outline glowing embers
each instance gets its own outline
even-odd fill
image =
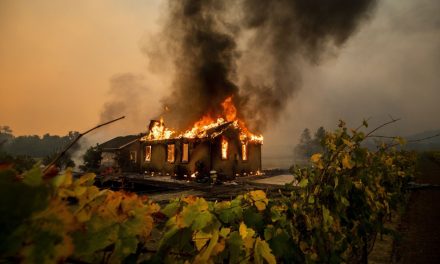
[[[183,143],[182,148],[182,158],[181,162],[183,163],[187,163],[189,160],[189,144],[187,143]]]
[[[174,144],[171,144],[167,145],[167,161],[170,163],[174,163],[175,161],[175,146]]]
[[[222,137],[221,144],[221,158],[224,160],[228,159],[228,150],[229,144],[226,138]]]
[[[150,162],[151,160],[152,151],[152,147],[149,145],[150,146],[146,146],[145,153],[145,160],[146,162]]]
[[[242,155],[242,159],[243,161],[247,161],[248,159],[247,146],[248,145],[244,143],[241,145]]]

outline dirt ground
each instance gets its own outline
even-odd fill
[[[401,240],[397,241],[395,250],[394,263],[440,263],[440,188],[427,188],[412,191],[406,212],[404,213],[400,227],[400,232],[402,236]],[[440,185],[440,166],[424,157],[420,165],[421,174],[416,179],[416,183],[422,183]]]

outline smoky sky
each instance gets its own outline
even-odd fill
[[[110,135],[110,131],[115,131],[114,135],[135,131],[139,133],[145,131],[149,120],[147,120],[149,111],[148,110],[152,100],[150,99],[151,90],[146,83],[144,76],[131,73],[115,74],[110,80],[110,87],[107,93],[108,93],[109,97],[103,106],[100,116],[100,123],[104,123],[122,116],[126,116],[126,118],[111,125],[105,128]]]
[[[208,0],[204,1],[190,0],[177,1],[169,0],[168,12],[162,33],[158,36],[165,44],[165,49],[174,66],[174,79],[171,85],[171,93],[163,98],[165,120],[178,128],[185,128],[207,113],[215,116],[221,113],[221,102],[231,95],[238,108],[238,115],[246,120],[250,128],[262,133],[269,124],[276,123],[289,101],[301,87],[302,80],[299,68],[303,61],[314,65],[321,63],[328,55],[334,55],[370,16],[375,9],[376,0],[362,0],[358,1],[344,0],[329,1],[283,0],[262,1],[254,0],[230,1],[220,1]]]
[[[440,16],[440,2],[435,0],[404,1],[385,0],[379,1],[372,19],[363,24],[352,38],[344,44],[337,56],[327,58],[318,65],[303,65],[300,69],[302,80],[302,89],[287,105],[277,125],[266,131],[263,156],[264,166],[283,166],[288,167],[292,160],[293,148],[298,141],[303,130],[308,127],[313,133],[321,125],[328,131],[336,130],[339,118],[346,121],[349,128],[357,128],[365,117],[371,126],[363,131],[367,131],[393,118],[400,118],[401,120],[378,131],[379,135],[407,137],[425,131],[431,136],[439,132],[440,120],[438,98],[440,98]],[[284,164],[279,165],[280,157],[286,157]],[[278,157],[272,160],[267,157]]]

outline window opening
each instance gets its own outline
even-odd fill
[[[149,162],[151,161],[152,147],[150,146],[146,146],[145,155],[145,161]]]
[[[136,162],[136,153],[137,155],[136,151],[130,151],[130,161],[134,162],[135,164]]]
[[[247,146],[246,144],[242,144],[242,159],[243,161],[247,161],[248,159]]]
[[[167,148],[167,161],[170,163],[174,163],[175,159],[175,145],[173,144],[169,144]]]
[[[189,160],[189,144],[187,143],[183,143],[182,148],[182,162],[188,162]]]
[[[221,155],[222,159],[228,159],[228,141],[224,138],[222,138],[221,145]]]

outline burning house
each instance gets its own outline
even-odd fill
[[[152,120],[149,126],[148,133],[142,136],[131,136],[115,138],[103,144],[103,164],[118,164],[121,171],[137,171],[152,176],[171,176],[179,178],[192,178],[203,177],[215,171],[219,178],[227,180],[239,176],[258,174],[261,170],[262,165],[261,154],[261,148],[263,141],[263,137],[254,135],[248,131],[243,121],[236,118],[236,110],[230,97],[223,102],[223,117],[219,117],[215,120],[208,115],[196,122],[192,128],[179,134],[175,131],[165,127],[163,120]]]
[[[151,123],[146,135],[127,145],[112,146],[107,152],[109,163],[114,163],[116,157],[120,160],[128,160],[125,166],[152,175],[188,176],[202,174],[213,170],[227,177],[257,172],[261,167],[261,148],[263,138],[249,132],[247,125],[258,131],[263,131],[278,121],[289,100],[300,89],[302,68],[305,63],[316,65],[326,58],[334,55],[357,30],[362,21],[368,19],[377,2],[373,0],[349,1],[301,1],[283,0],[271,1],[249,0],[232,5],[227,1],[210,1],[188,0],[184,1],[170,1],[163,29],[157,34],[157,44],[144,46],[154,72],[172,77],[169,81],[159,82],[168,85],[170,94],[160,99],[164,110],[158,115],[165,118],[173,127],[177,127],[181,133],[165,128],[163,120],[156,120]],[[132,107],[137,110],[136,93],[139,83],[131,77],[117,81],[113,90],[118,91],[115,104],[107,104],[106,114],[116,113],[119,107]],[[111,153],[120,153],[118,157]]]
[[[222,179],[230,179],[236,176],[255,174],[261,170],[261,149],[262,141],[255,139],[247,139],[242,132],[237,122],[227,122],[220,118],[214,123],[196,130],[194,134],[185,133],[176,137],[164,137],[162,133],[159,137],[155,137],[152,133],[140,139],[142,143],[142,167],[146,174],[153,175],[172,175],[183,178],[190,177],[195,178],[199,175],[206,175],[215,170]],[[152,121],[156,127],[163,124],[159,121]]]

